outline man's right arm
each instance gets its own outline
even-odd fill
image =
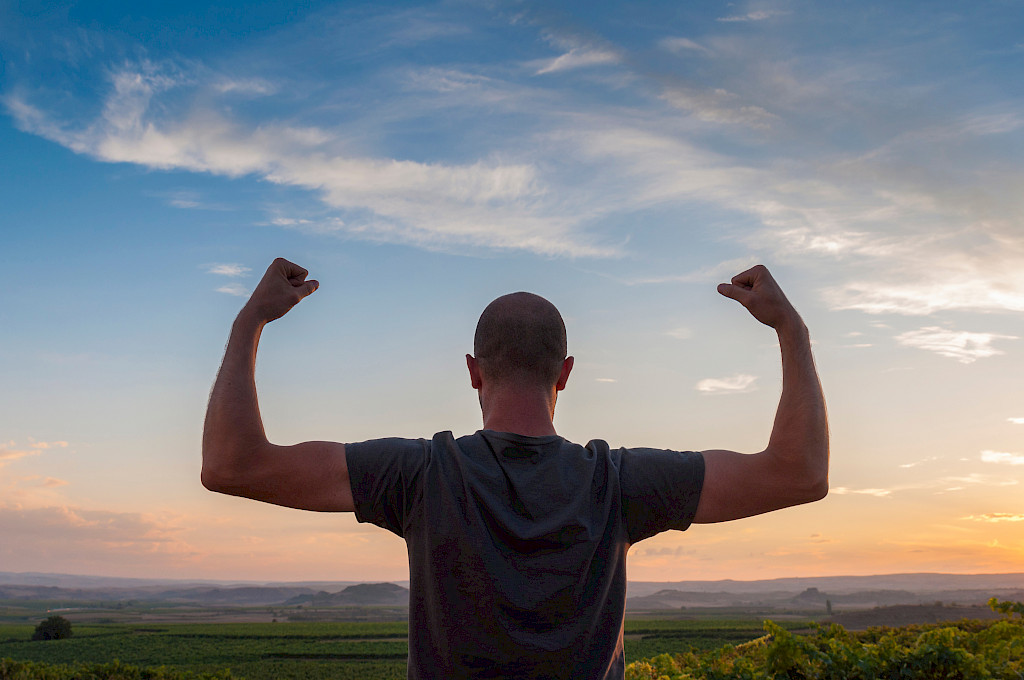
[[[759,321],[775,329],[778,335],[782,357],[783,388],[768,446],[760,453],[746,454],[722,450],[704,450],[705,478],[694,522],[709,523],[733,520],[822,499],[828,492],[829,438],[825,403],[812,355],[808,331],[802,320],[765,267],[759,265],[734,277],[731,283],[719,285],[719,292],[738,301]]]
[[[282,316],[319,286],[315,281],[305,281],[306,269],[279,258],[271,265],[233,325],[223,361],[210,397],[204,428],[202,447],[203,458],[202,483],[209,490],[294,508],[318,511],[353,511],[354,507],[344,443],[312,441],[288,446],[275,445],[267,440],[259,409],[255,380],[255,362],[260,335],[266,324]]]

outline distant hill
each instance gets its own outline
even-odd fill
[[[290,605],[307,604],[324,607],[359,605],[364,606],[380,606],[391,605],[408,606],[409,600],[409,589],[391,583],[368,583],[350,586],[334,594],[322,591],[313,595],[301,595],[290,599],[283,604]]]
[[[971,605],[983,604],[991,597],[1024,602],[1024,573],[967,575],[949,574],[906,574],[836,577],[801,577],[754,581],[732,581],[629,582],[627,592],[627,609],[633,611],[709,607],[752,607],[772,609],[825,610],[827,602],[838,612],[884,606],[933,604],[937,602]],[[409,594],[407,582],[387,583],[327,582],[302,582],[296,583],[134,579],[56,574],[0,572],[0,600],[42,600],[64,602],[151,602],[208,606],[312,605],[316,607],[353,606],[407,606]]]
[[[630,581],[628,585],[629,597],[641,597],[666,589],[703,593],[722,592],[738,594],[765,594],[773,592],[799,593],[809,588],[815,588],[833,593],[849,593],[871,591],[903,590],[916,593],[961,590],[1024,589],[1024,573],[977,574],[906,573],[900,574],[857,576],[794,577],[749,581],[728,580],[700,581],[647,582]]]
[[[993,587],[980,589],[968,589],[934,590],[934,581],[928,581],[929,589],[918,590],[892,589],[852,590],[837,582],[835,591],[809,587],[801,591],[770,590],[733,592],[722,590],[711,592],[685,591],[674,589],[662,589],[648,595],[627,597],[626,609],[630,611],[650,611],[689,608],[734,607],[786,610],[826,609],[830,606],[835,610],[859,610],[900,605],[930,605],[943,602],[971,606],[983,606],[991,597],[1024,602],[1024,588]]]

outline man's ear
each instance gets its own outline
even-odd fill
[[[557,391],[564,390],[568,380],[569,376],[574,364],[574,357],[568,356],[563,362],[560,374],[555,386]]]
[[[473,389],[479,390],[482,384],[479,365],[476,359],[469,354],[466,354],[466,360],[471,380],[471,385]]]

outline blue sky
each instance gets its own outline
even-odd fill
[[[430,435],[437,430],[474,431],[480,419],[463,365],[477,315],[490,299],[512,290],[531,290],[550,298],[565,315],[576,368],[555,420],[562,435],[623,445],[760,450],[766,441],[779,389],[778,357],[771,333],[715,292],[715,284],[760,261],[772,269],[809,324],[829,404],[833,435],[833,492],[824,503],[733,524],[662,535],[632,549],[630,578],[654,580],[918,571],[1017,572],[1024,550],[1019,484],[1024,470],[1024,390],[1020,387],[1024,301],[1024,31],[1020,3],[549,3],[435,2],[194,5],[183,3],[0,3],[0,257],[8,280],[0,298],[0,448],[0,569],[225,578],[403,578],[401,542],[350,517],[307,515],[210,495],[198,485],[201,418],[231,320],[271,259],[282,255],[307,267],[322,289],[265,333],[258,369],[264,418],[275,441]]]

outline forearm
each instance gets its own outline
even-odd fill
[[[809,334],[805,326],[798,316],[777,328],[782,358],[783,388],[767,451],[775,463],[781,467],[792,481],[794,490],[812,497],[820,497],[827,493],[829,453],[829,437],[825,401],[813,358]]]
[[[252,458],[267,442],[259,410],[255,381],[255,363],[258,344],[264,323],[246,307],[239,314],[233,324],[222,364],[210,396],[203,432],[203,483],[209,487],[220,487],[242,470],[251,467]]]

